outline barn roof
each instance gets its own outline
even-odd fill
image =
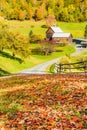
[[[59,33],[63,32],[59,27],[55,26],[51,26],[51,28],[54,32],[55,33]]]
[[[54,38],[59,37],[68,37],[72,34],[68,33],[62,33],[64,32],[60,33],[54,33],[52,37]]]

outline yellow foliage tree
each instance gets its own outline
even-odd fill
[[[55,25],[56,25],[56,19],[54,15],[53,14],[49,14],[46,20],[46,26],[49,27]]]

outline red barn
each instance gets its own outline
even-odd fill
[[[62,31],[59,27],[55,26],[51,26],[51,28],[50,26],[46,32],[46,39],[48,40],[52,40],[58,42],[70,42],[71,44],[72,40],[72,34],[70,33],[66,33]]]

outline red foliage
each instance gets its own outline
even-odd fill
[[[13,83],[15,84],[8,84],[8,86],[11,85],[14,87],[15,85],[19,86],[23,86],[23,88],[18,90],[8,91],[7,96],[15,101],[15,103],[17,99],[17,104],[20,100],[22,101],[18,103],[23,106],[24,110],[18,110],[13,113],[1,114],[0,118],[4,121],[4,125],[3,129],[7,130],[11,130],[13,128],[16,130],[20,130],[24,129],[31,130],[35,129],[36,130],[83,130],[87,129],[87,97],[86,92],[87,94],[87,89],[83,86],[87,86],[87,77],[83,75],[78,76],[74,75],[33,75],[31,76],[26,76],[18,77],[18,82],[22,81],[21,85],[16,82]],[[2,130],[2,127],[0,127],[0,130]],[[20,96],[19,98],[18,96],[19,94]],[[19,99],[18,101],[17,96]]]

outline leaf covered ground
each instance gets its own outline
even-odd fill
[[[87,75],[52,75],[48,74],[50,75],[27,75],[17,76],[6,78],[1,78],[0,81],[0,130],[86,130],[87,128]]]

